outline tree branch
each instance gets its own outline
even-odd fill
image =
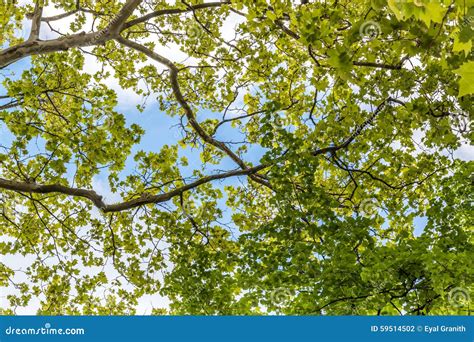
[[[119,12],[109,24],[106,29],[107,32],[111,32],[113,35],[117,35],[121,30],[127,18],[131,16],[133,12],[136,8],[140,4],[142,0],[128,0]]]
[[[28,40],[29,41],[33,41],[37,39],[38,39],[40,30],[41,20],[43,10],[43,6],[37,1],[35,5],[35,9],[32,16],[32,22],[30,34]]]
[[[73,188],[59,184],[43,185],[35,183],[22,182],[0,178],[0,188],[8,190],[11,190],[23,193],[60,193],[71,196],[78,197],[86,198],[93,202],[95,206],[101,209],[105,208],[106,206],[102,199],[102,196],[98,195],[94,190],[92,190]]]
[[[174,14],[178,14],[190,12],[197,10],[218,7],[232,3],[229,1],[221,1],[219,2],[212,2],[194,5],[186,9],[180,9],[176,8],[172,9],[166,9],[155,11],[139,18],[134,19],[124,24],[124,28],[128,28],[135,25],[145,22],[153,18],[165,15]]]
[[[392,102],[400,104],[405,105],[402,101],[389,97],[380,103],[377,107],[373,113],[368,119],[364,121],[364,123],[357,127],[350,137],[345,140],[344,142],[339,145],[335,145],[312,151],[312,155],[315,156],[327,153],[333,153],[339,150],[347,147],[355,138],[359,136],[365,127],[372,122],[375,118],[385,106],[388,102]]]
[[[70,11],[56,15],[48,17],[45,17],[41,18],[41,21],[44,22],[50,22],[60,20],[68,17],[80,11],[80,9],[75,9]]]
[[[22,43],[5,49],[0,52],[0,69],[4,68],[9,65],[25,57],[42,53],[48,53],[67,50],[76,47],[82,47],[98,45],[102,44],[109,40],[115,38],[123,27],[125,21],[133,12],[136,7],[140,4],[142,0],[127,0],[123,7],[111,21],[107,27],[100,31],[89,33],[83,33],[74,34],[52,40],[43,41],[36,39],[32,40],[28,40]]]
[[[189,123],[196,133],[207,143],[217,148],[229,156],[241,169],[246,170],[247,166],[242,159],[241,159],[224,143],[215,139],[208,134],[207,133],[196,120],[194,112],[184,97],[181,91],[178,79],[179,70],[172,61],[162,56],[142,45],[120,36],[115,39],[123,45],[142,53],[169,68],[171,86],[175,97],[178,103],[179,103],[185,114]],[[259,175],[251,173],[249,177],[255,181],[270,188],[270,184]]]
[[[400,63],[397,65],[393,65],[381,63],[368,62],[360,61],[353,61],[353,65],[358,66],[363,66],[368,67],[385,69],[392,70],[398,70],[402,69],[402,63]]]
[[[213,175],[203,177],[191,183],[184,185],[166,193],[154,195],[148,193],[144,193],[138,198],[114,204],[107,204],[103,201],[103,197],[93,190],[74,188],[58,184],[52,184],[48,185],[8,180],[0,178],[0,189],[10,190],[22,193],[39,193],[43,194],[54,193],[83,198],[90,200],[95,206],[105,213],[123,211],[144,205],[165,202],[176,196],[201,185],[215,180],[238,176],[253,174],[269,166],[263,164],[243,170],[235,170]]]
[[[96,15],[103,15],[103,13],[102,13],[82,7],[80,4],[80,0],[76,0],[76,9],[67,12],[52,16],[48,17],[42,17],[41,20],[42,22],[46,22],[48,23],[53,21],[57,21],[68,17],[77,13],[80,12],[88,13]]]

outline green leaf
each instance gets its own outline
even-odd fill
[[[459,91],[458,96],[460,97],[465,95],[474,94],[474,61],[464,63],[459,69],[453,71],[460,76],[459,85]]]

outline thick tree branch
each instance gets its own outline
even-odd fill
[[[99,195],[93,190],[73,188],[59,184],[43,185],[34,183],[22,182],[0,178],[0,188],[2,189],[11,190],[23,193],[59,193],[71,196],[78,197],[86,198],[93,202],[95,206],[101,209],[107,206],[103,201],[101,196]]]
[[[112,33],[113,35],[117,35],[121,30],[127,19],[131,16],[133,12],[136,8],[140,4],[142,0],[128,0],[124,5],[122,8],[106,28],[106,31]]]
[[[269,166],[264,164],[243,170],[235,170],[209,176],[203,177],[191,183],[184,185],[166,193],[156,195],[145,193],[138,198],[114,204],[107,204],[103,201],[103,197],[93,190],[74,188],[58,184],[52,184],[48,185],[8,180],[0,178],[0,189],[10,190],[22,193],[39,193],[43,194],[54,193],[83,198],[90,200],[95,206],[105,213],[122,211],[149,204],[165,202],[185,192],[201,185],[215,180],[238,176],[253,174]]]
[[[136,7],[140,4],[142,0],[128,0],[119,12],[111,21],[107,27],[100,31],[86,34],[84,32],[67,36],[52,40],[42,41],[37,39],[33,40],[28,40],[22,43],[0,51],[0,69],[4,68],[9,65],[23,58],[33,55],[67,50],[76,47],[82,47],[98,45],[102,44],[109,40],[115,38],[122,29],[126,20],[133,12]]]
[[[32,22],[30,34],[28,40],[28,41],[32,41],[38,39],[40,31],[41,19],[43,10],[43,6],[41,5],[39,1],[37,1],[35,5],[35,9],[32,16]]]
[[[0,52],[0,69],[5,67],[23,58],[42,53],[48,53],[67,50],[76,47],[84,47],[103,43],[110,38],[105,36],[100,36],[100,32],[94,32],[88,34],[82,33],[70,35],[69,36],[57,39],[44,41],[28,41],[5,49]]]

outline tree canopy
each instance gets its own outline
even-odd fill
[[[402,314],[468,314],[474,279],[472,222],[473,164],[470,157],[474,61],[473,56],[474,0],[331,0],[325,1],[255,0],[205,1],[123,0],[2,0],[0,10],[0,72],[3,80],[0,89],[0,284],[3,288],[4,314],[35,304],[38,314],[133,314],[143,297],[164,296],[170,300],[169,308],[154,308],[153,314]],[[135,108],[124,110],[117,103],[132,94],[144,100]],[[153,112],[152,124],[130,120],[131,112]],[[179,133],[164,143],[159,142],[159,135],[173,128]],[[146,134],[156,143],[142,145]]]

